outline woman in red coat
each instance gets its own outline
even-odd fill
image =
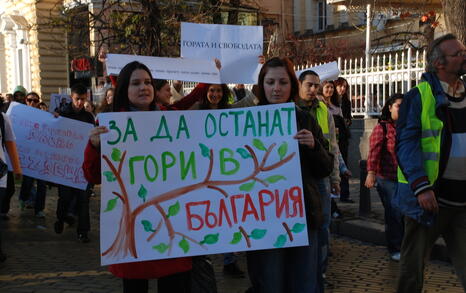
[[[192,266],[191,257],[162,260],[138,262],[118,264],[110,265],[109,270],[116,276],[123,279],[123,293],[144,293],[148,292],[148,279],[158,278],[158,293],[171,292],[190,292],[190,273]],[[143,64],[135,61],[126,65],[119,74],[114,98],[113,107],[113,112],[138,111],[152,111],[169,110],[164,106],[156,102],[155,94],[156,88],[150,70]],[[100,184],[101,178],[100,163],[100,134],[108,132],[108,129],[104,126],[98,126],[91,131],[90,139],[85,151],[83,166],[84,175],[89,183]],[[206,94],[207,89],[205,84],[199,84],[193,91],[193,92],[174,106],[179,109],[185,109],[190,107],[201,97]]]

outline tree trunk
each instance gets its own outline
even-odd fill
[[[464,45],[466,41],[466,0],[442,0],[443,9],[447,30],[457,36],[457,37]]]

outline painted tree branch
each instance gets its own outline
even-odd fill
[[[244,237],[248,248],[252,247],[251,246],[251,242],[249,236],[242,226],[239,226],[239,229],[241,233]]]
[[[283,222],[282,224],[286,231],[288,235],[291,242],[294,240],[293,235],[291,230],[286,222]]]
[[[268,183],[261,179],[257,177],[254,177],[253,180],[255,180],[260,183],[264,185],[266,187],[270,186],[269,185]]]
[[[207,186],[207,188],[212,189],[218,191],[226,198],[228,198],[228,196],[229,196],[227,192],[220,188],[215,186]]]
[[[147,242],[151,241],[156,235],[159,232],[162,225],[162,220],[160,220],[156,227],[154,232],[152,232],[150,236],[146,239]]]
[[[117,192],[116,193],[115,191],[111,193],[113,194],[120,198],[120,199],[124,204],[125,202],[125,200],[123,196]]]
[[[194,239],[188,236],[187,235],[180,232],[174,232],[174,233],[187,239],[196,244],[197,244],[204,249],[207,250],[207,248],[202,244],[198,241],[197,241]]]

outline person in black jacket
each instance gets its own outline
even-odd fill
[[[299,148],[305,206],[308,225],[307,226],[310,245],[306,246],[281,249],[274,249],[254,251],[248,251],[247,256],[248,271],[252,286],[251,291],[256,293],[307,292],[318,292],[321,286],[320,273],[318,269],[317,229],[322,221],[320,198],[316,185],[316,178],[323,178],[329,175],[333,167],[333,156],[327,151],[328,146],[320,128],[314,118],[308,113],[296,107],[296,115],[298,132],[295,136],[299,144]],[[259,74],[258,82],[259,92],[259,105],[284,103],[297,100],[299,91],[299,85],[290,60],[286,58],[272,58],[264,64]]]
[[[63,232],[65,222],[72,226],[74,222],[74,218],[68,214],[71,205],[75,201],[77,205],[78,222],[77,229],[78,241],[85,243],[89,242],[88,233],[90,229],[89,204],[89,192],[74,188],[62,185],[58,185],[58,194],[59,198],[57,204],[57,220],[54,225],[55,232],[59,234]],[[80,84],[76,84],[71,89],[71,98],[72,102],[61,106],[55,110],[55,117],[62,116],[71,119],[77,120],[94,125],[95,124],[94,115],[84,110],[84,105],[87,100],[87,88]]]

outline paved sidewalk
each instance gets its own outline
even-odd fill
[[[5,251],[9,257],[6,262],[0,264],[0,292],[5,293],[104,293],[121,292],[121,280],[111,275],[105,267],[101,267],[99,262],[98,217],[99,197],[91,197],[92,231],[90,235],[91,242],[86,244],[78,243],[76,239],[76,230],[72,227],[65,227],[63,234],[58,235],[53,231],[54,215],[57,197],[56,189],[52,189],[47,196],[46,219],[33,218],[32,210],[19,211],[16,194],[13,200],[10,220],[1,224],[4,230]],[[333,255],[330,259],[329,270],[326,278],[333,284],[333,288],[326,291],[331,293],[364,292],[394,292],[394,286],[397,274],[397,264],[389,260],[384,246],[365,243],[340,236],[334,236],[331,248]],[[449,263],[435,261],[427,266],[425,292],[439,292],[458,293],[463,292]],[[222,255],[213,255],[219,293],[242,293],[250,286],[247,278],[237,279],[222,275]],[[345,212],[347,221],[352,218],[357,210],[357,204],[339,204]],[[380,222],[378,204],[374,202],[374,218],[367,222],[376,223]],[[244,253],[239,256],[239,263],[242,269],[246,269]],[[156,280],[149,282],[153,292],[155,292]]]

